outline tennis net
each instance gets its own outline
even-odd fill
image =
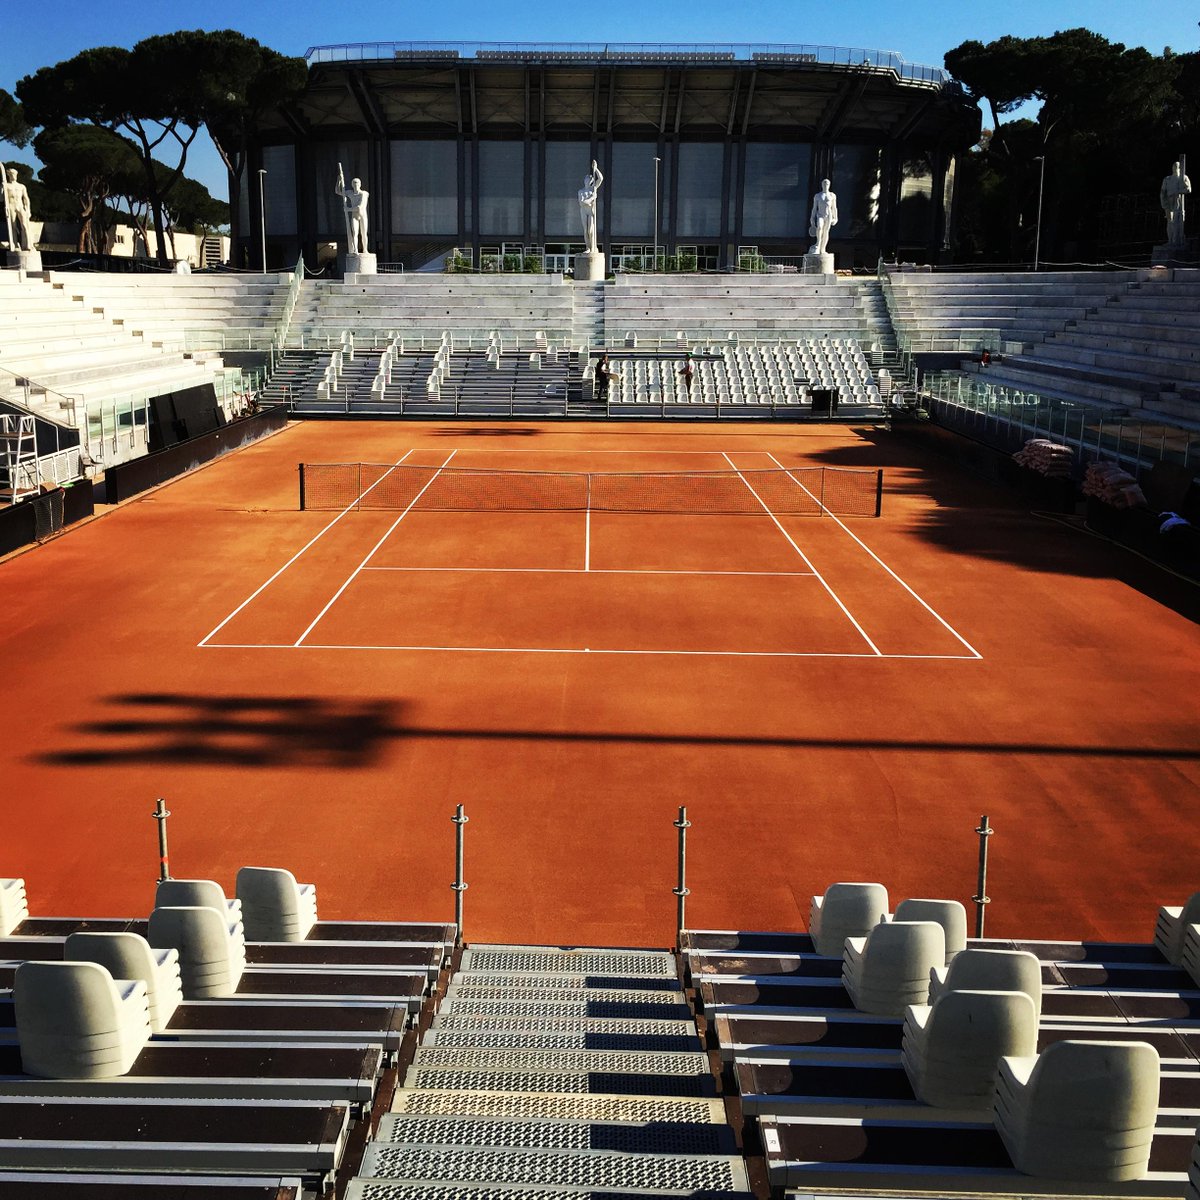
[[[880,516],[883,470],[817,467],[708,471],[642,472],[544,472],[357,463],[320,464],[299,464],[301,510],[533,511],[588,511],[660,514],[797,515]]]

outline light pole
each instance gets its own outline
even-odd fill
[[[261,255],[263,274],[267,272],[265,213],[265,187],[264,183],[266,172],[265,168],[258,169],[260,200]]]
[[[659,220],[659,173],[661,158],[657,156],[654,159],[654,247],[653,270],[657,272]]]
[[[1036,273],[1039,269],[1040,251],[1040,234],[1042,218],[1045,164],[1045,154],[1036,158],[1040,165],[1039,182],[1038,205],[1035,232],[1035,250],[1033,268]]]

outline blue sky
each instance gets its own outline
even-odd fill
[[[25,4],[19,20],[9,11],[0,48],[0,86],[12,92],[18,78],[95,45],[131,45],[145,36],[187,28],[234,28],[283,53],[302,55],[312,45],[377,41],[568,41],[817,43],[897,51],[910,61],[942,66],[944,52],[971,37],[985,42],[1004,35],[1035,36],[1077,26],[1088,27],[1110,39],[1160,52],[1168,45],[1178,52],[1200,49],[1200,8],[1194,0],[1087,0],[1010,0],[1002,4],[940,0],[908,4],[894,0],[687,0],[639,0],[608,0],[600,4],[486,3],[481,0],[441,0],[437,3],[404,5],[384,0],[353,0],[343,5],[324,0],[209,0],[201,5],[167,0],[150,6],[143,0],[56,0],[44,10]],[[224,196],[224,171],[212,147],[196,145],[187,172]],[[2,146],[0,156],[34,162],[33,153]],[[6,0],[0,10],[16,8],[16,0]]]

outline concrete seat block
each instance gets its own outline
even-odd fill
[[[204,906],[211,907],[224,914],[232,921],[241,919],[241,902],[237,899],[228,899],[219,884],[211,880],[168,879],[158,882],[155,895],[155,907],[171,907]]]
[[[898,922],[919,921],[935,921],[943,927],[946,939],[946,962],[966,948],[967,932],[967,920],[965,907],[958,901],[949,900],[912,898],[901,901],[891,919]]]
[[[247,938],[252,941],[299,941],[305,938],[317,921],[316,886],[309,884],[298,884],[293,873],[284,869],[246,866],[239,870],[236,883],[238,897],[241,902]]]
[[[0,879],[0,936],[7,937],[29,916],[25,881],[21,878]]]
[[[64,960],[94,962],[106,968],[114,978],[142,981],[146,985],[151,1024],[155,1034],[163,1031],[182,999],[182,985],[178,951],[173,948],[155,949],[140,935],[128,932],[77,932],[67,936],[64,948]]]
[[[961,990],[1009,992],[1023,992],[1031,998],[1036,1012],[1040,1014],[1042,993],[1041,964],[1033,952],[969,947],[962,951],[946,966],[937,965],[930,971],[930,1004],[946,993]]]
[[[827,888],[823,896],[813,896],[810,909],[809,928],[817,953],[825,956],[836,957],[841,955],[847,938],[865,935],[887,916],[888,898],[886,888],[876,883],[836,883]]]
[[[893,922],[878,923],[864,938],[847,938],[843,960],[842,980],[854,1006],[861,1011],[879,1015],[902,1016],[909,1004],[925,1004],[928,998],[930,970],[945,963],[945,931],[937,922]]]
[[[215,908],[204,906],[157,907],[150,915],[147,938],[152,947],[163,949],[173,948],[178,951],[182,989],[185,999],[206,999],[233,995],[246,965],[244,930],[240,922],[231,923]]]

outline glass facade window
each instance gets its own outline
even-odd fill
[[[393,231],[399,235],[437,235],[456,236],[458,229],[458,177],[457,142],[447,140],[400,140],[390,142],[392,183],[391,212]]]
[[[718,143],[683,143],[678,146],[678,165],[676,187],[676,231],[680,237],[719,237],[721,232],[723,161],[724,146]]]
[[[351,141],[316,142],[312,146],[315,174],[316,226],[318,239],[345,243],[347,234],[342,201],[335,193],[338,165],[342,166],[347,187],[353,178],[359,178],[364,188],[370,190],[368,166],[368,145],[365,140]],[[379,197],[371,197],[370,233],[373,238],[377,223],[374,218]]]
[[[933,176],[931,156],[926,152],[909,155],[903,160],[899,207],[898,233],[901,243],[925,244],[932,235],[934,215]]]
[[[294,236],[297,232],[297,194],[295,172],[295,147],[291,145],[279,146],[268,146],[263,148],[263,166],[266,171],[264,182],[267,236]]]
[[[479,144],[479,210],[478,229],[482,236],[523,234],[525,227],[525,145],[521,142],[485,142]]]
[[[811,148],[808,144],[748,143],[745,148],[745,175],[742,216],[743,231],[746,236],[807,239],[811,158]]]
[[[582,237],[582,228],[577,193],[582,187],[584,178],[590,171],[591,147],[589,142],[548,142],[545,147],[545,222],[543,232],[547,240]],[[599,233],[602,241],[607,234],[601,219]],[[601,205],[604,199],[601,191]]]
[[[606,180],[606,186],[610,187],[611,229],[605,230],[602,222],[598,239],[605,241],[618,237],[637,237],[654,238],[655,157],[657,152],[657,143],[637,143],[619,142],[613,144],[611,178]],[[659,196],[660,216],[664,206],[661,188],[666,177],[661,163],[659,169]]]
[[[881,189],[881,153],[878,147],[863,145],[836,146],[833,153],[832,188],[837,196],[839,222],[831,234],[832,239],[855,238],[874,238],[877,234]]]

